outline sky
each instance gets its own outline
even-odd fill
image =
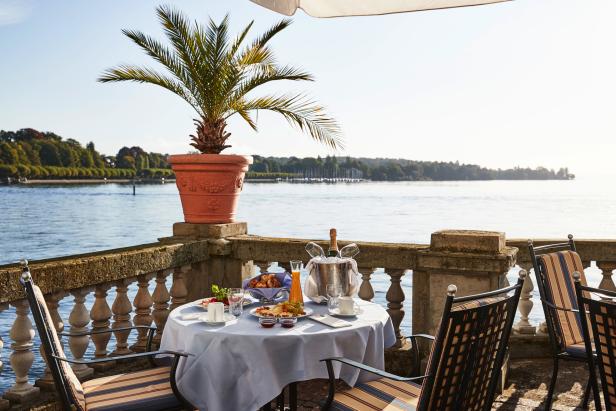
[[[616,55],[614,51],[616,2],[612,0],[517,0],[493,5],[382,16],[316,19],[299,12],[293,17],[294,23],[270,43],[281,63],[300,66],[314,75],[317,81],[303,84],[282,82],[264,92],[304,91],[324,106],[343,126],[346,149],[335,153],[295,129],[275,113],[259,113],[257,134],[238,118],[229,122],[231,153],[288,156],[346,155],[463,162],[498,168],[521,166],[567,167],[578,176],[616,175],[616,118],[614,114],[616,90]],[[95,80],[102,71],[123,62],[157,66],[120,32],[128,27],[165,39],[154,12],[161,0],[53,0],[0,0],[0,129],[11,130],[29,127],[85,142],[94,141],[99,152],[115,154],[122,145],[139,145],[151,152],[187,153],[194,112],[183,100],[156,86],[123,83],[102,85]],[[284,17],[245,0],[168,1],[193,19],[204,22],[210,17],[218,21],[228,13],[234,33],[254,19],[253,37]]]

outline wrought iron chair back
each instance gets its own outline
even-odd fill
[[[585,346],[591,377],[591,381],[595,395],[594,397],[596,410],[602,410],[599,396],[598,383],[596,377],[596,368],[599,369],[606,410],[611,411],[616,410],[616,292],[585,286],[581,281],[581,276],[576,272],[575,286],[577,294]],[[601,299],[593,299],[592,295],[597,296]],[[596,358],[592,353],[596,353]]]
[[[418,410],[442,411],[449,410],[490,410],[494,398],[501,369],[505,355],[523,283],[523,274],[517,284],[503,289],[477,295],[455,298],[455,286],[450,286],[441,322],[427,367],[427,376],[424,382],[418,404]],[[513,295],[505,295],[512,291]]]
[[[583,356],[583,339],[572,274],[576,271],[581,272],[583,285],[586,285],[583,267],[580,257],[576,250],[573,236],[569,234],[567,242],[534,247],[532,240],[529,240],[529,251],[534,269],[543,309],[545,314],[551,349],[554,356],[570,351],[571,355]]]
[[[83,388],[77,377],[68,363],[60,361],[56,357],[64,357],[64,352],[58,336],[53,325],[53,320],[48,309],[42,293],[39,287],[33,284],[31,275],[26,264],[24,264],[22,276],[20,281],[25,290],[31,309],[35,324],[40,335],[40,339],[47,364],[50,370],[64,410],[74,408],[80,411],[85,410],[85,400]]]
[[[151,409],[152,411],[160,409],[195,409],[182,395],[177,386],[176,374],[180,359],[188,357],[189,354],[167,350],[152,351],[151,346],[155,327],[137,326],[115,328],[114,331],[125,331],[142,328],[148,330],[146,352],[94,359],[89,361],[66,358],[52,319],[40,288],[34,284],[26,261],[22,261],[24,267],[20,281],[25,290],[40,338],[45,358],[51,371],[63,410],[85,411],[87,409],[106,409],[112,406],[116,409]],[[143,357],[148,359],[151,365],[156,366],[155,356],[172,356],[170,366],[156,368],[113,376],[90,380],[82,385],[69,364],[92,364],[118,360],[134,359]],[[110,329],[101,331],[88,331],[80,333],[69,333],[69,337],[78,337],[111,332]],[[145,397],[134,394],[136,388],[150,394]],[[107,383],[117,377],[117,384]]]

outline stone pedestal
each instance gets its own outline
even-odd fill
[[[173,225],[173,238],[178,239],[217,239],[234,236],[247,234],[247,222],[240,222],[224,224],[197,224],[178,222]]]
[[[506,273],[515,263],[516,248],[505,246],[505,233],[498,232],[459,230],[444,230],[432,234],[430,249],[418,251],[418,263],[414,273],[413,302],[413,334],[421,333],[434,334],[441,318],[448,284],[457,285],[457,297],[491,291],[507,285]]]
[[[504,233],[498,232],[459,230],[444,230],[432,234],[430,248],[419,251],[417,267],[414,271],[413,286],[413,309],[412,322],[414,334],[424,333],[434,335],[442,317],[448,284],[457,285],[456,297],[481,293],[501,288],[508,285],[506,274],[515,263],[517,248],[506,246]],[[504,386],[508,369],[508,359],[503,362],[501,378],[499,382],[499,390]],[[422,344],[419,349],[423,354],[427,354],[427,348]]]
[[[187,300],[191,301],[211,295],[211,285],[216,284],[223,287],[241,287],[242,280],[252,274],[252,261],[247,262],[231,257],[231,242],[225,238],[247,234],[247,223],[243,222],[224,224],[203,224],[175,223],[173,227],[173,237],[163,239],[169,241],[187,241],[208,240],[208,247],[209,259],[191,265],[190,269],[186,270],[184,277],[188,291]]]

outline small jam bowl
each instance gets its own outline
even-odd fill
[[[259,320],[260,325],[265,328],[273,328],[277,321],[276,318],[266,317],[260,317]]]
[[[282,327],[287,328],[292,328],[297,322],[297,318],[295,317],[287,317],[283,318],[280,318],[279,321],[280,322]]]

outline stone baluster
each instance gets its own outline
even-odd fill
[[[534,287],[534,285],[530,275],[526,275],[518,304],[518,310],[520,314],[520,319],[514,326],[515,331],[520,334],[536,334],[536,326],[533,326],[529,321],[529,316],[533,307],[532,294]],[[523,269],[528,271],[529,267],[523,267]]]
[[[152,297],[154,303],[154,307],[152,315],[157,329],[154,339],[154,343],[156,346],[160,346],[163,330],[169,314],[169,307],[170,295],[166,286],[166,279],[170,272],[166,271],[161,271],[156,274],[156,285]]]
[[[133,324],[136,326],[151,326],[153,319],[151,312],[153,301],[148,289],[149,283],[149,275],[139,275],[137,278],[138,290],[133,302],[135,310],[135,315],[133,319]],[[139,328],[137,341],[131,348],[133,351],[142,352],[146,350],[148,334],[148,330]]]
[[[290,262],[288,261],[284,262],[278,262],[278,266],[283,268],[286,272],[290,273],[291,271],[291,269]]]
[[[609,261],[596,261],[597,266],[602,272],[603,277],[599,285],[599,288],[608,290],[612,291],[616,291],[616,286],[612,278],[613,271],[616,269],[616,260]]]
[[[374,291],[370,281],[372,275],[375,269],[368,267],[359,267],[359,271],[362,277],[362,282],[359,289],[358,294],[359,298],[367,301],[371,301],[374,297]]]
[[[112,316],[112,312],[107,302],[107,291],[111,286],[111,284],[100,284],[96,285],[94,294],[95,298],[94,304],[91,308],[90,313],[92,331],[103,331],[110,330],[110,320]],[[99,334],[93,334],[91,338],[95,346],[94,358],[103,358],[107,356],[107,346],[111,338],[111,331]],[[93,366],[97,369],[106,369],[113,366],[113,362],[106,362]]]
[[[59,333],[64,330],[64,323],[58,311],[59,303],[67,293],[63,292],[59,292],[57,293],[53,293],[45,297],[46,303],[52,319],[55,330]],[[35,384],[45,390],[51,390],[54,386],[54,381],[50,368],[46,365],[43,377],[37,380]],[[39,348],[41,356],[47,361],[42,343]]]
[[[74,298],[74,304],[69,317],[70,333],[78,333],[88,331],[87,326],[90,319],[89,313],[85,305],[85,299],[90,290],[83,288],[70,291]],[[68,344],[71,352],[74,359],[78,360],[82,360],[88,346],[89,340],[89,336],[72,336],[68,338]],[[91,375],[95,370],[84,364],[71,364],[72,368],[78,378],[81,379]]]
[[[170,309],[171,311],[187,302],[188,290],[187,290],[184,278],[184,273],[190,271],[190,266],[186,266],[184,267],[175,269],[173,273],[173,281],[170,290],[171,298],[172,296]]]
[[[404,338],[401,333],[400,326],[405,314],[403,307],[403,301],[406,299],[401,285],[401,279],[405,272],[405,270],[399,269],[389,269],[385,269],[390,278],[391,284],[386,294],[386,299],[388,302],[387,307],[388,307],[387,311],[391,317],[396,336],[396,347],[401,347],[404,343]]]
[[[259,267],[260,271],[260,273],[263,273],[268,272],[271,262],[264,262],[258,261],[260,262],[254,262],[255,265]]]
[[[132,310],[132,306],[130,300],[127,295],[128,287],[135,279],[124,279],[116,282],[116,295],[111,308],[113,315],[113,322],[112,329],[124,328],[132,326],[130,315]],[[116,347],[111,355],[116,356],[129,354],[133,352],[129,349],[127,340],[130,334],[130,330],[123,331],[113,331],[116,341]]]
[[[10,406],[10,402],[6,399],[0,398],[0,410],[8,410]],[[1,373],[3,367],[2,360],[2,352],[4,344],[2,339],[0,336],[0,371]],[[7,309],[8,309],[8,304],[0,304],[0,314]]]
[[[19,300],[11,303],[16,309],[16,316],[10,331],[10,337],[13,341],[11,345],[12,352],[10,356],[10,363],[15,375],[15,383],[4,393],[4,397],[9,400],[22,403],[27,402],[37,397],[40,391],[38,387],[31,385],[28,380],[28,373],[34,361],[34,353],[32,352],[33,340],[35,333],[28,315],[30,308],[27,300]]]
[[[0,371],[1,371],[3,367],[2,358],[2,353],[4,345],[4,343],[0,335]],[[8,304],[0,304],[0,314],[8,308]]]

